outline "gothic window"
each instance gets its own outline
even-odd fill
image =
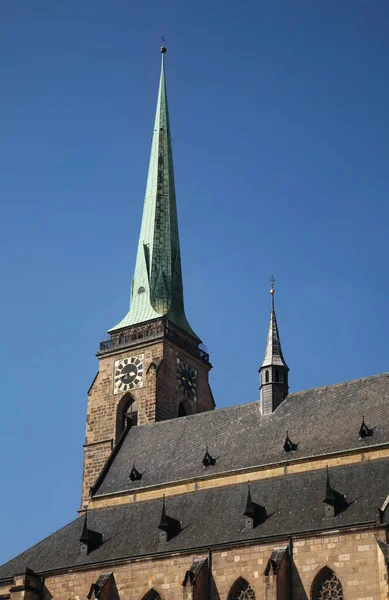
[[[255,600],[255,594],[253,589],[249,583],[245,580],[243,578],[239,578],[233,585],[230,591],[228,596],[228,600]]]
[[[327,567],[326,567],[320,571],[316,577],[313,586],[312,600],[343,600],[343,594],[341,582],[333,571]]]
[[[268,369],[265,373],[265,382],[268,383],[269,381],[269,373]]]
[[[279,372],[276,368],[275,373],[275,382],[279,382],[280,380]]]

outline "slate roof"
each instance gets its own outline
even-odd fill
[[[311,457],[389,443],[389,373],[290,394],[272,415],[261,416],[258,402],[225,408],[195,415],[135,427],[130,430],[115,454],[109,467],[97,483],[94,492],[94,497],[157,485],[270,464],[287,462],[295,459]],[[370,428],[375,427],[373,436],[359,439],[359,432],[363,417]],[[283,449],[287,429],[292,441],[298,444],[297,451],[288,453]],[[217,458],[216,465],[204,468],[202,462],[207,445],[212,456]],[[140,481],[131,482],[129,475],[133,462],[143,475]]]
[[[244,530],[244,513],[247,495],[247,484],[242,484],[194,492],[166,498],[166,509],[168,516],[181,521],[181,532],[166,543],[159,542],[158,527],[161,514],[162,499],[131,503],[110,508],[89,510],[88,527],[103,534],[103,544],[88,555],[81,555],[79,540],[83,529],[84,517],[79,518],[0,568],[0,581],[23,571],[26,566],[38,573],[129,558],[144,557],[161,553],[192,550],[205,552],[207,548],[227,544],[275,538],[286,541],[289,535],[366,524],[374,524],[377,507],[382,505],[388,493],[389,460],[377,460],[371,463],[363,462],[330,470],[331,483],[336,490],[346,495],[349,507],[335,518],[323,519],[324,511],[323,501],[326,487],[326,469],[258,481],[250,484],[253,502],[266,507],[267,519],[252,530]]]

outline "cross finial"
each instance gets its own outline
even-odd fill
[[[162,42],[162,46],[160,50],[161,53],[164,54],[166,53],[165,41],[165,37],[163,35],[161,38]]]

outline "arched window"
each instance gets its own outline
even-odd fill
[[[265,375],[265,382],[268,383],[269,381],[269,372],[270,371],[266,370]]]
[[[312,600],[343,600],[343,592],[341,582],[333,571],[329,568],[325,566],[317,575],[313,583],[312,590]]]
[[[253,589],[249,583],[245,580],[243,578],[239,578],[233,585],[230,590],[228,597],[228,600],[255,600],[255,594]]]
[[[126,426],[133,426],[137,425],[138,411],[137,403],[130,393],[126,393],[120,400],[118,404],[117,410],[116,429],[116,442]]]
[[[191,415],[194,413],[193,409],[190,403],[187,398],[184,398],[180,403],[178,406],[178,417],[181,417]]]
[[[142,600],[163,600],[159,593],[154,589],[152,588],[143,596]]]
[[[279,382],[280,380],[280,376],[279,371],[277,368],[275,371],[275,382]]]

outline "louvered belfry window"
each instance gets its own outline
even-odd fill
[[[243,579],[239,579],[233,586],[229,595],[229,600],[255,600],[255,594],[253,589],[249,583]]]
[[[325,568],[318,576],[314,588],[314,592],[312,596],[312,600],[343,600],[343,593],[342,586],[340,581],[334,572],[330,568]]]

